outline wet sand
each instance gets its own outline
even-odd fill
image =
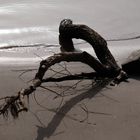
[[[47,88],[49,88],[60,93],[62,92],[65,97],[58,97],[52,92],[40,88],[39,87],[35,94],[30,95],[29,111],[21,114],[17,120],[13,120],[11,117],[6,122],[1,115],[0,122],[0,139],[5,140],[9,139],[12,140],[48,140],[46,139],[55,140],[71,140],[71,139],[75,140],[79,139],[80,140],[103,140],[136,140],[140,139],[139,133],[140,131],[140,97],[139,93],[140,89],[140,76],[134,76],[129,78],[128,83],[124,83],[124,82],[117,86],[113,87],[106,82],[91,85],[92,82],[89,80],[85,80],[77,84],[77,90],[68,86],[72,85],[78,81],[60,83],[61,86],[58,88],[54,83],[49,83]],[[27,69],[35,69],[39,66],[1,66],[0,73],[0,87],[1,91],[0,96],[4,96],[16,94],[20,89],[26,87],[29,80],[33,78],[36,71],[31,71],[24,74],[19,79],[19,76],[22,72],[18,70]],[[76,65],[70,65],[74,72],[85,70],[87,71],[90,68],[85,68],[85,66],[80,64]],[[38,104],[36,103],[34,95],[38,101]],[[56,115],[56,110],[58,112]]]

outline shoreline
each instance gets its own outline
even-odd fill
[[[58,47],[49,47],[47,48],[43,47],[39,47],[25,48],[9,49],[1,51],[0,52],[0,66],[3,65],[7,66],[11,65],[15,66],[14,65],[35,65],[39,64],[40,61],[47,58],[48,57],[53,55],[56,53],[60,53],[60,46],[56,46]],[[139,45],[138,45],[131,47],[126,45],[126,46],[117,45],[113,45],[113,47],[110,43],[108,47],[118,64],[121,65],[125,64],[138,59],[140,58],[140,50]],[[81,44],[76,46],[77,51],[86,51],[90,54],[94,56],[96,59],[96,55],[92,47],[88,44]]]

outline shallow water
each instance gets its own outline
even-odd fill
[[[42,0],[38,1],[34,0],[24,0],[19,2],[18,0],[6,0],[4,1],[0,1],[0,20],[1,18],[0,27],[0,48],[6,47],[4,48],[6,49],[0,49],[0,63],[10,63],[8,62],[14,63],[21,62],[25,63],[39,60],[38,55],[41,57],[45,57],[51,55],[51,52],[59,52],[58,39],[58,29],[60,21],[65,18],[70,18],[76,23],[81,23],[86,24],[94,29],[101,34],[104,38],[108,40],[113,39],[131,38],[136,37],[140,35],[140,27],[139,29],[140,21],[140,7],[139,9],[140,1],[138,0],[116,0],[86,0],[88,1],[80,0],[70,0],[72,1],[64,0]],[[113,42],[108,41],[109,46],[116,58],[120,60],[126,58],[134,51],[139,50],[140,39],[130,40],[125,41],[117,41]],[[81,48],[85,50],[91,50],[87,44],[81,45],[76,45],[77,48]],[[18,46],[17,48],[7,49],[10,46]],[[33,45],[29,47],[21,47],[25,45]],[[42,44],[44,45],[34,46],[34,44]]]

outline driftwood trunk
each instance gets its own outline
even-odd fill
[[[82,39],[88,42],[93,48],[99,60],[104,68],[104,70],[102,70],[102,73],[104,73],[108,72],[113,75],[114,74],[120,72],[121,69],[120,68],[116,62],[114,58],[109,50],[107,46],[107,44],[106,40],[102,37],[96,32],[92,29],[85,25],[79,25],[73,24],[71,20],[70,19],[66,19],[66,20],[61,21],[59,29],[59,33],[60,33],[59,37],[59,41],[61,46],[61,50],[69,52],[73,52],[74,51],[74,47],[72,39],[74,38],[78,39]],[[94,60],[92,64],[93,66],[94,64]],[[96,69],[98,73],[98,68]],[[95,69],[96,65],[94,68]]]
[[[61,47],[61,49],[62,53],[59,53],[52,56],[42,61],[41,62],[38,71],[35,76],[30,86],[18,92],[18,95],[3,98],[6,102],[0,108],[0,114],[4,114],[3,115],[7,114],[8,110],[10,109],[12,116],[16,118],[17,117],[19,112],[26,109],[24,106],[24,96],[28,96],[35,91],[37,87],[40,87],[42,83],[47,82],[57,82],[69,80],[80,79],[87,79],[87,78],[91,79],[95,76],[114,78],[113,84],[117,84],[126,79],[127,77],[126,73],[119,67],[107,46],[107,42],[96,32],[92,29],[85,25],[79,25],[73,24],[71,20],[70,19],[66,19],[61,21],[59,29],[59,40]],[[96,71],[97,72],[89,73],[84,73],[66,76],[58,78],[54,78],[50,77],[44,78],[44,76],[47,71],[51,66],[61,62],[63,61],[72,62],[80,62],[84,63],[88,65]],[[88,42],[93,48],[96,54],[98,59],[95,58],[86,52],[75,52],[75,50],[74,45],[72,39],[74,38],[79,39],[79,38],[84,40]]]
[[[125,72],[119,67],[110,51],[109,50],[107,46],[107,42],[96,32],[92,29],[85,25],[74,25],[70,19],[65,19],[61,21],[59,28],[59,42],[61,46],[61,49],[62,53],[58,54],[55,55],[41,62],[40,65],[39,69],[35,77],[35,79],[39,79],[41,82],[45,73],[48,69],[51,66],[62,61],[73,62],[71,61],[78,62],[76,61],[81,62],[86,64],[93,68],[97,73],[99,75],[105,77],[118,77],[116,78],[115,79],[116,84],[117,83],[127,78],[127,76]],[[75,50],[74,45],[72,39],[74,38],[79,39],[79,38],[84,40],[91,44],[97,56],[98,60],[86,52],[75,52]]]

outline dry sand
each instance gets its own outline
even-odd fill
[[[61,83],[63,87],[57,88],[55,84],[49,84],[49,88],[58,92],[65,90],[66,97],[62,99],[61,97],[53,98],[57,96],[53,93],[40,88],[36,92],[37,101],[42,105],[40,106],[36,104],[33,94],[30,97],[29,111],[26,113],[21,113],[18,119],[14,120],[10,118],[9,120],[4,120],[1,115],[0,124],[0,139],[3,140],[48,140],[46,139],[55,140],[86,140],[84,139],[91,140],[140,140],[140,97],[139,93],[140,89],[140,77],[130,77],[128,83],[121,83],[120,85],[113,87],[110,86],[105,82],[101,84],[91,86],[91,80],[86,80],[78,84],[77,91],[73,89],[69,90],[68,86],[73,84],[73,82],[69,82]],[[1,66],[0,73],[0,87],[1,91],[0,96],[4,96],[16,94],[19,90],[27,85],[26,81],[27,81],[33,78],[36,71],[26,73],[22,76],[22,80],[18,77],[22,71],[12,71],[15,70],[19,70],[29,68],[28,65],[24,67],[18,66]],[[85,66],[81,65],[77,65],[72,67],[76,71],[85,69]],[[59,108],[58,115],[54,112]],[[37,68],[36,66],[30,68]]]

